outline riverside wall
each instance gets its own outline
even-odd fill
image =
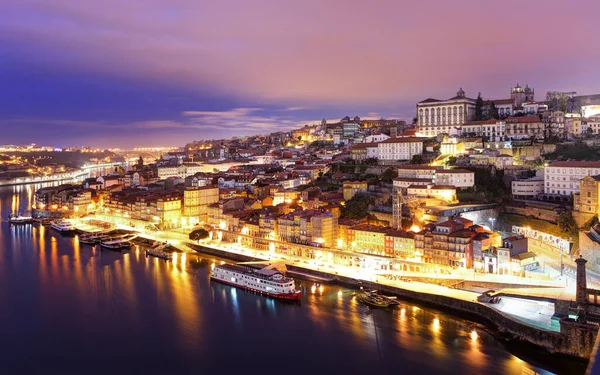
[[[375,283],[344,276],[302,268],[292,265],[286,267],[292,271],[297,271],[319,277],[332,279],[341,284],[354,287],[362,287],[366,289],[376,289],[382,292],[442,309],[450,310],[465,316],[472,320],[480,321],[496,330],[498,334],[509,339],[522,341],[542,348],[553,354],[557,354],[586,359],[590,359],[594,348],[598,331],[598,325],[581,323],[563,317],[560,322],[560,332],[545,330],[515,319],[487,305],[474,300],[470,301],[463,300],[444,295],[430,294],[392,286]],[[257,258],[199,245],[189,244],[190,248],[203,253],[242,262],[262,260]]]

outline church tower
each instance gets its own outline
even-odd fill
[[[522,87],[517,83],[516,86],[511,89],[511,98],[513,101],[515,107],[522,107],[523,104],[526,100],[526,96],[524,91]]]

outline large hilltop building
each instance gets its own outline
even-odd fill
[[[467,97],[462,87],[453,98],[443,100],[428,98],[417,103],[417,131],[420,136],[434,137],[440,134],[459,135],[463,134],[463,125],[480,125],[481,121],[489,118],[502,119],[519,114],[537,114],[548,107],[534,101],[534,89],[526,85],[524,89],[518,84],[511,88],[510,98],[502,99],[488,100],[481,102],[481,113],[480,118],[476,118],[477,106],[477,100]],[[468,132],[474,132],[470,127]]]
[[[476,100],[471,98],[466,97],[464,90],[461,88],[454,97],[446,100],[441,100],[429,98],[417,103],[417,115],[418,131],[425,136],[436,136],[443,133],[449,134],[454,130],[460,127],[466,122],[473,121],[475,117]]]

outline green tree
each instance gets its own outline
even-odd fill
[[[421,164],[422,162],[422,156],[417,154],[418,155],[414,155],[411,160],[411,164]]]
[[[491,118],[495,119],[499,119],[499,116],[497,107],[496,107],[494,102],[491,102],[490,108],[488,112],[488,118],[491,119]]]
[[[373,158],[369,158],[364,161],[365,164],[371,166],[377,165],[379,159],[371,157]]]
[[[356,194],[353,198],[347,201],[345,205],[342,209],[342,216],[346,218],[355,219],[361,219],[367,216],[369,207],[374,202],[374,198],[364,194]]]
[[[384,182],[388,182],[388,183],[392,182],[393,179],[397,177],[397,170],[394,168],[390,168],[392,167],[388,168],[383,172],[381,176],[381,180]]]
[[[572,212],[567,211],[563,211],[559,216],[558,221],[557,223],[560,229],[564,232],[572,232],[577,231],[578,227],[576,222],[574,218],[571,213]]]
[[[203,229],[198,229],[189,233],[189,240],[194,241],[199,241],[201,240],[209,237],[209,233],[207,230]]]
[[[478,121],[483,119],[483,100],[481,96],[481,93],[478,93],[478,96],[476,100],[475,115],[475,120]]]

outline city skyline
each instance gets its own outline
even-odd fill
[[[396,118],[410,121],[415,115],[415,103],[428,97],[450,98],[461,86],[471,98],[481,91],[484,98],[497,99],[509,97],[509,89],[517,83],[536,88],[536,100],[543,100],[546,90],[575,91],[582,95],[600,92],[600,74],[595,68],[600,52],[588,47],[594,43],[593,18],[600,6],[591,0],[572,3],[532,1],[504,3],[505,17],[493,17],[498,6],[463,0],[459,6],[443,3],[402,5],[382,0],[377,8],[357,2],[304,2],[294,6],[268,2],[203,4],[184,0],[164,6],[159,2],[125,5],[115,1],[100,5],[67,1],[51,4],[35,1],[0,5],[0,50],[2,57],[0,100],[0,125],[3,130],[3,143],[47,143],[62,146],[79,144],[100,147],[124,147],[130,145],[182,145],[187,141],[285,131],[326,118],[331,119],[347,116]],[[546,32],[545,25],[565,25],[570,33]],[[577,23],[569,22],[569,15],[577,16]],[[566,51],[577,51],[577,58]]]

